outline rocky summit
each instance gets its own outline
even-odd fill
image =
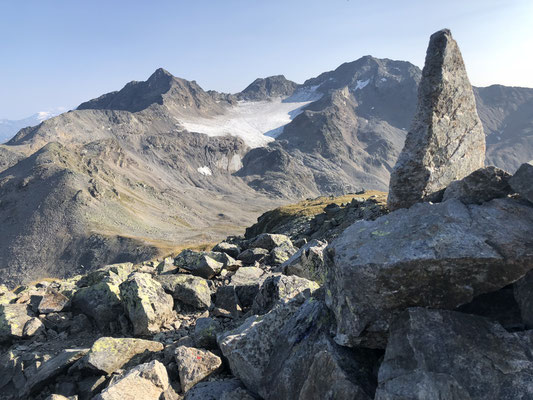
[[[425,63],[418,91],[418,107],[401,153],[391,175],[388,203],[390,210],[407,207],[420,200],[433,199],[440,194],[443,189],[455,180],[461,179],[478,169],[484,166],[485,154],[485,137],[482,124],[476,110],[476,103],[459,48],[449,30],[442,30],[432,35],[428,46]]]
[[[285,204],[262,214],[242,235],[227,235],[223,240],[199,247],[185,245],[165,257],[148,253],[65,277],[49,277],[14,287],[0,284],[0,399],[11,400],[255,400],[416,400],[533,399],[533,229],[532,162],[524,162],[513,174],[483,162],[484,137],[460,53],[448,30],[432,35],[421,84],[417,116],[394,175],[390,194],[369,189],[339,196],[322,196]],[[196,118],[223,116],[227,109],[250,99],[263,103],[270,95],[291,96],[302,88],[280,76],[255,82],[239,96],[202,92],[195,84],[176,79],[160,69],[146,82],[136,83],[85,104],[71,118],[142,118],[146,109],[182,113],[184,105],[195,108]],[[69,193],[89,204],[73,183],[83,184],[82,172],[70,173],[58,165],[74,167],[73,154],[58,143],[17,162],[19,166],[0,175],[11,189],[37,184],[43,189],[56,179],[68,186]],[[334,85],[354,84],[351,64],[309,83],[325,82],[332,91],[321,94],[327,109],[304,110],[298,123],[309,126],[328,115],[329,131],[316,142],[306,143],[326,151],[340,150],[331,139],[338,132],[332,126],[331,108],[350,104],[369,83],[359,74],[351,93]],[[93,176],[103,169],[111,176],[118,170],[85,157],[92,151],[105,151],[106,145],[77,144],[76,160],[83,160]],[[234,149],[215,159],[229,169],[227,156],[239,151],[233,138],[211,140],[206,136],[198,140],[212,149],[208,159],[224,149]],[[278,143],[255,153],[291,164],[290,145]],[[116,197],[100,181],[91,182],[95,198]],[[363,60],[364,73],[383,71],[390,60],[374,68],[374,60]],[[26,181],[23,172],[33,170],[45,179],[38,182]],[[113,162],[139,165],[120,151]],[[282,169],[271,175],[253,178],[267,185]],[[400,176],[413,194],[399,191]],[[254,160],[244,157],[244,164],[254,172]],[[155,161],[157,145],[144,155]],[[210,182],[186,176],[201,186]],[[18,140],[35,133],[39,130],[23,132]],[[180,133],[195,143],[193,133]],[[178,159],[168,157],[167,162],[182,165]],[[408,180],[406,173],[426,181]],[[160,147],[170,145],[151,137]],[[162,201],[153,189],[143,188]],[[347,122],[358,118],[347,112]],[[66,249],[73,244],[63,237]],[[72,208],[82,215],[84,207]]]

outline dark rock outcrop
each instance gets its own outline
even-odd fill
[[[406,311],[391,325],[391,335],[384,359],[379,371],[379,384],[376,395],[376,400],[415,400],[432,399],[465,400],[499,399],[503,400],[528,399],[533,396],[533,357],[530,350],[532,339],[531,331],[516,334],[508,333],[498,324],[490,322],[483,318],[449,311],[433,310],[414,308]]]
[[[303,298],[298,298],[277,307],[262,317],[252,316],[240,327],[233,331],[221,335],[218,340],[223,353],[228,359],[232,370],[250,390],[269,400],[302,398],[316,400],[325,398],[346,399],[358,398],[367,400],[373,398],[375,383],[372,372],[377,360],[377,354],[368,350],[355,350],[344,348],[335,344],[328,334],[331,317],[323,302],[312,297],[302,303]],[[328,383],[320,386],[320,382]]]
[[[493,166],[488,166],[475,171],[463,179],[453,182],[444,190],[443,201],[454,198],[459,200],[465,204],[480,204],[491,200],[495,198],[505,197],[512,192],[509,182],[510,175],[507,172]]]
[[[533,161],[525,163],[521,166],[509,181],[512,189],[518,193],[523,197],[532,203],[533,203]]]
[[[421,200],[431,200],[451,182],[463,178],[483,166],[485,157],[485,138],[482,125],[477,113],[475,99],[465,68],[460,51],[449,30],[443,30],[431,35],[419,89],[418,108],[402,151],[391,175],[388,203],[390,209],[408,207]]]

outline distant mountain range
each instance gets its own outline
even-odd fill
[[[26,118],[18,120],[0,119],[0,143],[4,143],[13,137],[20,129],[37,125],[44,121],[60,114],[63,111],[43,111],[32,115]]]
[[[112,262],[151,258],[192,242],[208,242],[239,232],[266,209],[295,199],[327,194],[339,194],[362,189],[387,189],[390,172],[401,149],[416,106],[420,69],[410,63],[367,56],[299,84],[280,76],[258,79],[240,93],[232,94],[205,91],[195,82],[175,77],[159,68],[145,82],[130,82],[120,90],[83,103],[77,109],[44,121],[38,125],[22,129],[5,145],[0,146],[0,250],[0,268],[4,268],[1,281],[15,283],[43,276],[64,276]],[[498,86],[475,88],[478,110],[487,135],[487,161],[512,172],[523,162],[533,158],[533,89]]]

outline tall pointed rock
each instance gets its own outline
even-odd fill
[[[485,137],[482,125],[477,113],[475,99],[459,48],[450,31],[445,29],[433,34],[430,39],[418,94],[418,107],[404,146],[390,179],[388,205],[391,210],[408,207],[417,202],[432,199],[451,182],[463,178],[484,165],[485,153]]]

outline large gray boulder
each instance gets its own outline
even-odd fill
[[[120,285],[120,292],[126,313],[132,323],[135,335],[150,335],[159,332],[161,327],[168,322],[174,319],[173,304],[173,298],[164,291],[160,283],[154,280],[149,274],[141,273],[133,273],[129,278]]]
[[[186,249],[179,254],[174,260],[174,264],[179,267],[191,272],[191,274],[207,279],[210,279],[219,273],[224,266],[224,263],[217,261],[214,257],[221,255],[225,255],[225,253],[205,252],[197,252],[192,250]]]
[[[376,394],[376,400],[418,400],[435,399],[458,400],[479,400],[492,399],[509,400],[533,398],[533,357],[531,350],[533,335],[531,331],[516,333],[509,333],[499,325],[480,317],[450,311],[413,308],[401,314],[391,327],[391,334],[383,362],[379,370],[379,384]]]
[[[476,110],[476,103],[459,48],[448,29],[434,33],[430,39],[418,92],[418,107],[402,151],[391,175],[388,200],[388,205],[391,210],[408,207],[422,200],[429,200],[453,181],[461,179],[478,169],[484,167],[485,151],[485,137],[482,125]]]
[[[372,399],[375,387],[372,371],[377,361],[376,354],[368,350],[354,350],[338,346],[329,336],[329,329],[332,323],[332,317],[322,301],[312,297],[305,300],[298,297],[289,302],[281,304],[262,317],[249,317],[241,327],[219,336],[219,344],[223,354],[227,357],[233,374],[240,378],[249,390],[268,400],[281,399],[302,399],[317,400],[326,398],[337,399]],[[317,389],[321,382],[326,386]]]
[[[410,208],[397,211],[373,221],[358,221],[343,232],[331,245],[334,255],[326,286],[328,304],[335,314],[337,322],[337,342],[349,346],[362,345],[373,347],[385,346],[389,323],[396,314],[409,307],[420,306],[447,309],[453,309],[462,304],[471,302],[475,296],[497,290],[521,278],[533,267],[533,208],[519,201],[509,198],[493,200],[482,205],[466,205],[455,199],[440,204],[420,203]]]
[[[241,379],[248,389],[258,394],[271,357],[276,348],[278,335],[287,320],[296,312],[303,302],[303,299],[297,299],[274,309],[261,317],[255,315],[250,317],[239,327],[234,330],[222,334],[216,339],[223,354],[228,360],[233,374]]]
[[[251,306],[256,295],[259,291],[261,284],[268,275],[261,269],[257,267],[240,267],[231,278],[231,281],[230,285],[234,287],[239,300],[239,304],[245,307]]]
[[[69,301],[67,297],[53,289],[48,288],[44,294],[36,297],[41,298],[36,308],[38,313],[42,314],[46,314],[55,312],[59,312],[63,311],[66,307]]]
[[[511,188],[516,192],[529,201],[533,203],[533,161],[522,164],[520,167],[509,181]]]
[[[297,296],[307,298],[317,290],[319,289],[319,285],[315,282],[307,279],[296,276],[289,276],[276,274],[265,279],[259,291],[255,297],[252,308],[252,312],[259,315],[267,313],[276,306],[282,303],[287,303]]]
[[[187,304],[199,309],[208,309],[211,305],[211,293],[206,280],[200,277],[182,274],[170,274],[168,275],[162,275],[155,278],[162,286],[165,291],[171,294],[173,298]]]
[[[32,318],[29,312],[27,305],[23,304],[5,304],[0,306],[0,342],[11,340],[11,339],[22,338],[24,331],[25,324],[29,322]]]
[[[289,237],[285,235],[279,234],[262,233],[255,238],[251,241],[248,247],[251,248],[260,248],[265,249],[269,251],[284,244],[291,246],[293,245]]]
[[[121,283],[128,278],[129,274],[133,271],[133,263],[127,262],[123,263],[109,265],[99,268],[90,272],[84,276],[77,282],[77,286],[82,287],[91,286],[100,282],[108,282],[118,286]]]
[[[110,327],[116,324],[120,316],[124,313],[119,288],[116,284],[106,281],[102,281],[87,287],[80,288],[74,295],[72,299],[72,309],[77,312],[81,312],[94,320],[96,324],[101,331],[107,331],[112,330]]]
[[[325,261],[325,250],[329,242],[314,239],[306,244],[295,254],[281,266],[284,273],[288,275],[295,275],[318,282],[319,284],[323,284],[326,278]]]

